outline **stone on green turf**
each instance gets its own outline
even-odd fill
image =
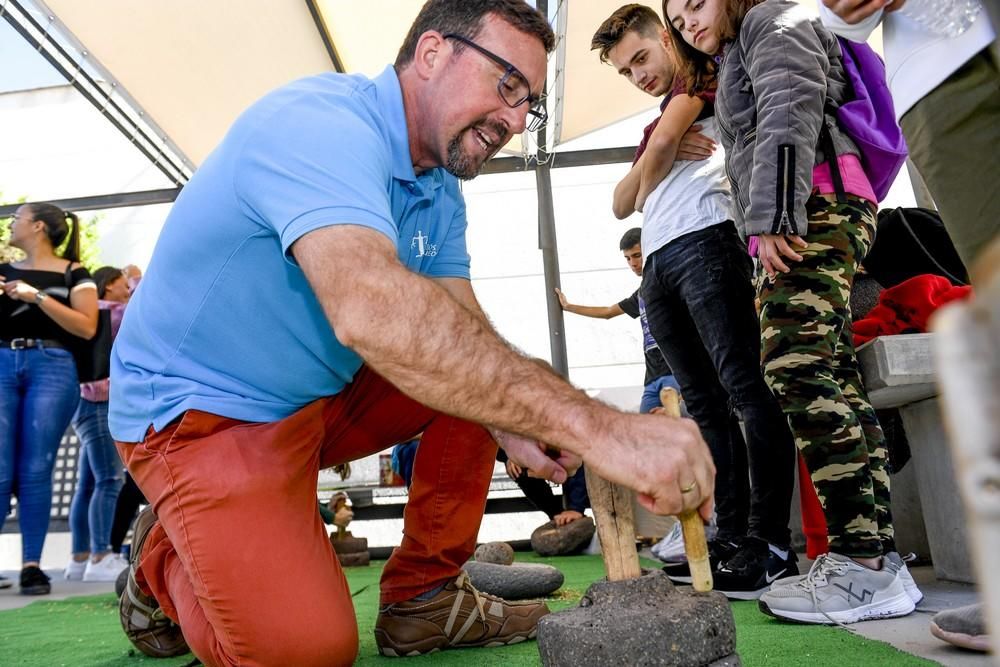
[[[515,563],[511,565],[499,565],[473,561],[469,561],[462,566],[468,573],[472,583],[478,590],[509,600],[531,599],[545,597],[562,586],[564,579],[563,573],[553,566],[539,564]]]
[[[600,581],[591,585],[577,607],[554,613],[542,618],[538,627],[538,647],[544,667],[602,667],[609,665],[692,667],[739,667],[741,663],[735,652],[735,624],[727,599],[720,593],[699,594],[688,588],[676,589],[661,570],[646,571],[640,578],[615,582]]]
[[[594,521],[589,517],[585,516],[562,526],[557,526],[554,521],[550,521],[537,528],[531,535],[531,541],[532,549],[542,556],[556,556],[569,555],[580,552],[590,543],[595,531]]]
[[[514,552],[511,546],[504,542],[490,542],[478,546],[474,554],[475,561],[483,563],[490,563],[500,565],[509,565],[513,563],[514,559]]]

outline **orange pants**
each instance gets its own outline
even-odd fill
[[[315,502],[319,469],[363,457],[424,432],[415,461],[401,544],[386,564],[381,581],[382,604],[407,600],[457,576],[461,566],[473,553],[495,461],[496,445],[484,427],[434,411],[408,398],[371,370],[364,368],[339,395],[314,402],[276,423],[247,423],[193,410],[140,443],[117,443],[120,454],[159,518],[143,547],[137,580],[158,601],[169,618],[179,623],[192,652],[207,665],[344,665],[354,662],[359,642],[349,588],[329,542]]]

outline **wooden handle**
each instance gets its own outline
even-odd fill
[[[681,513],[680,519],[685,546],[685,550],[692,578],[692,587],[698,592],[707,592],[713,590],[713,579],[702,517],[696,511],[688,510]],[[679,393],[671,387],[665,387],[660,390],[659,397],[667,416],[680,417]]]
[[[591,472],[589,468],[585,470],[586,481],[591,507],[594,513],[608,580],[613,581],[637,578],[642,574],[635,545],[634,519],[631,494],[628,489],[612,483]]]

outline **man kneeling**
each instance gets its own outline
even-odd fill
[[[404,520],[404,537],[383,571],[376,641],[384,655],[411,655],[456,646],[499,646],[532,637],[545,605],[510,603],[478,593],[460,572],[474,548],[499,443],[515,463],[559,484],[583,461],[596,473],[636,489],[652,512],[710,511],[715,469],[694,423],[619,412],[587,398],[543,364],[519,354],[492,330],[469,283],[465,207],[457,178],[470,179],[513,135],[539,126],[546,119],[539,98],[554,37],[544,17],[520,0],[431,0],[421,10],[394,63],[375,79],[328,73],[294,82],[269,94],[246,111],[185,187],[166,221],[146,277],[127,313],[112,356],[111,425],[120,453],[153,508],[137,524],[129,581],[120,604],[124,630],[140,651],[165,656],[191,649],[206,665],[324,665],[353,663],[359,645],[350,592],[327,539],[314,499],[319,469],[367,456],[423,432]],[[562,451],[550,459],[542,442]]]

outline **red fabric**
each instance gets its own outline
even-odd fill
[[[829,551],[828,542],[828,535],[825,515],[811,480],[811,476],[803,458],[799,454],[798,459],[799,485],[802,527],[806,540],[807,557],[812,561]]]
[[[192,652],[207,665],[349,665],[357,657],[358,637],[351,593],[327,537],[315,500],[318,470],[372,454],[423,431],[405,515],[402,542],[385,567],[381,583],[383,604],[409,599],[457,576],[461,566],[473,553],[495,461],[496,445],[483,427],[437,413],[405,396],[373,371],[363,367],[352,383],[337,396],[316,401],[278,423],[252,424],[193,410],[141,443],[117,443],[120,454],[160,519],[143,545],[138,578],[141,587],[152,593],[169,617],[180,623]]]
[[[854,344],[858,346],[879,336],[898,334],[926,332],[929,317],[937,309],[948,302],[965,299],[971,295],[971,286],[955,286],[945,278],[930,274],[916,276],[882,292],[878,303],[865,318],[853,322]]]

